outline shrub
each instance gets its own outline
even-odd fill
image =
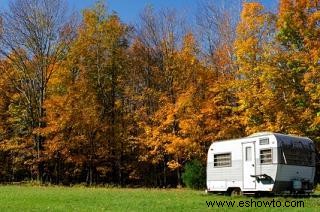
[[[185,165],[184,169],[184,173],[182,174],[182,178],[183,182],[188,188],[197,189],[203,188],[205,187],[206,179],[206,171],[205,167],[200,161],[196,160],[192,160]]]

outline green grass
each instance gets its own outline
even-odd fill
[[[21,186],[0,186],[0,211],[141,211],[145,212],[150,211],[198,211],[209,210],[213,211],[218,210],[217,206],[208,208],[206,201],[224,201],[235,200],[237,205],[239,201],[269,201],[273,199],[283,202],[287,200],[304,201],[304,208],[290,208],[290,210],[299,211],[307,209],[313,211],[320,211],[320,194],[309,198],[302,198],[266,197],[262,198],[246,197],[232,197],[216,195],[207,195],[202,191],[198,191],[183,189],[172,189],[168,190],[156,189],[131,189],[109,188],[95,188],[75,187],[71,188],[65,187],[43,187]],[[280,210],[277,208],[240,208],[238,207],[233,209],[255,211],[258,209],[263,211]],[[228,207],[220,208],[219,209],[228,210]],[[283,210],[289,208],[280,208]]]

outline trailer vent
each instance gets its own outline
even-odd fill
[[[260,145],[268,145],[269,143],[269,138],[262,138],[264,139],[260,139],[259,142]]]

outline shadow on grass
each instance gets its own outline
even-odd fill
[[[242,197],[255,198],[255,199],[264,198],[288,198],[292,199],[311,198],[320,198],[320,193],[318,192],[311,194],[272,194],[268,193],[250,194],[245,194],[240,196],[235,196],[240,198]],[[228,197],[233,197],[224,193],[209,193],[211,194],[202,193],[201,196],[209,196]]]

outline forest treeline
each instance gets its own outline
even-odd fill
[[[66,11],[66,2],[62,0],[12,0],[7,10],[1,11],[0,26],[0,182],[12,182],[30,180],[38,180],[55,184],[133,184],[149,186],[173,186],[181,183],[181,174],[186,163],[196,159],[205,163],[207,150],[212,141],[241,137],[260,131],[268,131],[307,136],[318,142],[320,141],[320,0],[280,0],[277,12],[270,12],[257,2],[243,3],[240,18],[231,8],[223,9],[215,5],[215,1],[206,1],[193,17],[191,24],[178,13],[171,10],[155,10],[150,6],[141,12],[139,22],[134,26],[122,22],[116,13],[108,11],[101,0],[94,8],[84,9],[81,18]]]

